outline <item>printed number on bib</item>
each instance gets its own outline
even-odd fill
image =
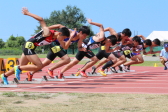
[[[124,53],[125,55],[129,55],[131,52],[130,50],[125,50]]]
[[[60,51],[61,51],[61,50],[60,46],[55,46],[50,49],[54,52],[52,53],[56,53]]]
[[[34,49],[34,44],[31,42],[26,42],[25,48],[30,49]]]
[[[101,50],[105,50],[105,46],[101,46]]]

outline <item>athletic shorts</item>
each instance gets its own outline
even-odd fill
[[[120,58],[123,54],[123,51],[118,51],[116,52],[112,52],[113,54],[116,58]]]
[[[51,45],[50,43],[50,50],[47,55],[47,58],[52,61],[57,57],[57,56],[61,58],[65,55],[66,55],[65,51],[62,49],[63,48],[58,45],[56,45],[53,41]]]
[[[90,59],[91,58],[95,56],[95,54],[90,50],[86,51],[88,52],[80,51],[79,50],[77,54],[76,55],[76,60],[77,58],[80,62],[84,57],[85,56]]]
[[[111,53],[108,53],[104,50],[100,50],[96,55],[96,57],[100,60],[105,57],[106,58],[108,58]]]
[[[36,47],[33,42],[27,41],[23,46],[23,51],[24,55],[32,55],[36,54],[35,51]]]

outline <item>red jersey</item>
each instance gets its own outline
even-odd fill
[[[53,38],[54,34],[56,31],[54,30],[50,30],[50,34],[51,32],[50,36],[46,37],[43,37],[43,30],[40,31],[40,32],[35,35],[36,36],[30,37],[32,38],[27,41],[33,42],[35,46],[41,46],[51,44],[51,42],[55,41],[56,39]]]

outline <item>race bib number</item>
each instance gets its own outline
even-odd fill
[[[101,46],[101,50],[105,50],[105,46]]]
[[[30,49],[34,49],[35,47],[33,43],[31,42],[26,42],[25,47],[25,48]]]
[[[125,55],[129,55],[131,52],[130,50],[125,50],[124,53]]]
[[[51,48],[51,49],[53,53],[57,53],[57,52],[61,51],[61,50],[60,46],[55,46]]]

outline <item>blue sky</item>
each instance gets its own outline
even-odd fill
[[[6,41],[12,34],[15,36],[24,36],[26,40],[30,38],[39,23],[34,19],[30,17],[26,16],[21,13],[21,8],[26,6],[29,10],[31,12],[45,18],[49,17],[52,11],[65,9],[66,5],[76,6],[82,10],[85,16],[85,17],[93,19],[92,20],[92,21],[101,23],[106,27],[111,27],[117,31],[115,32],[119,32],[121,31],[125,28],[130,28],[132,32],[133,36],[135,35],[133,34],[141,34],[145,36],[146,37],[153,31],[167,31],[168,29],[168,25],[167,27],[168,21],[168,10],[167,3],[168,5],[168,0],[6,0],[0,0],[0,14],[1,16],[0,20],[1,24],[0,31],[0,38],[4,41]],[[92,28],[95,33],[99,30],[96,26],[92,26]]]

